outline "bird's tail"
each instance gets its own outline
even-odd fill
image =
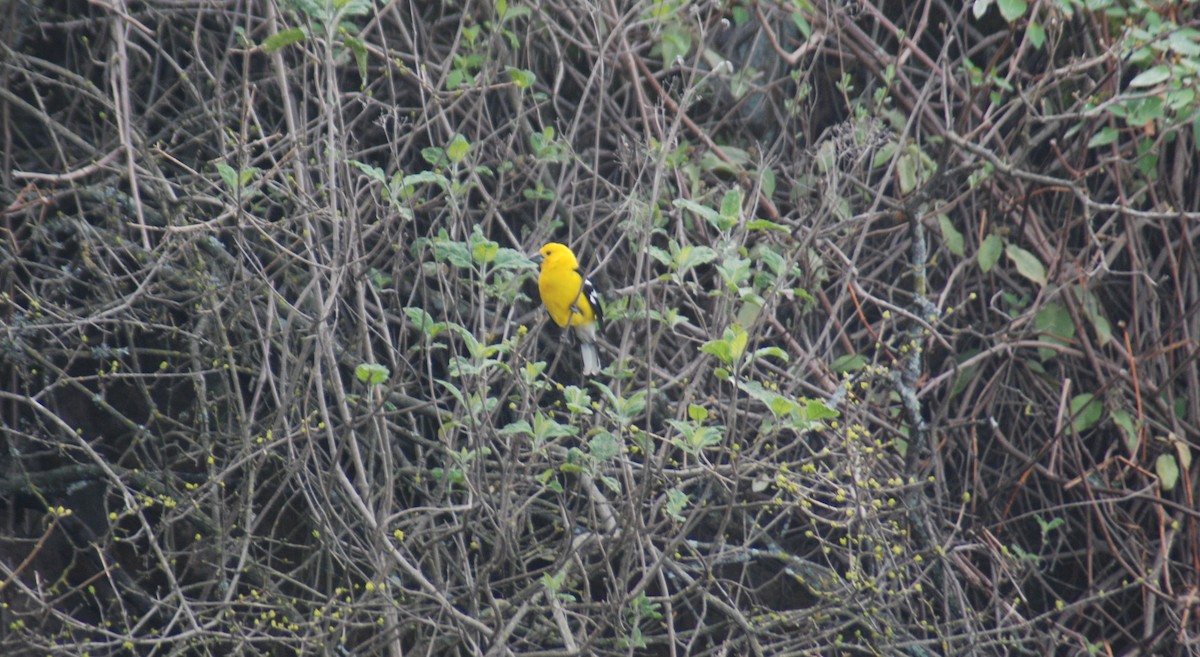
[[[581,350],[583,362],[583,374],[587,376],[599,374],[601,368],[598,350],[594,342],[581,341]]]

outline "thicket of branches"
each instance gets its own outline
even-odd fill
[[[0,403],[0,644],[5,655],[508,654],[802,655],[1197,654],[1200,553],[1192,460],[1200,418],[1197,115],[1200,33],[1185,5],[1084,2],[536,1],[17,2],[0,22]],[[528,255],[547,240],[569,243],[607,296],[603,376],[581,380],[577,349],[544,320]]]

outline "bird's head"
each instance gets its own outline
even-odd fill
[[[539,262],[544,269],[547,266],[564,266],[568,268],[574,269],[578,267],[578,263],[576,257],[568,246],[560,243],[551,242],[544,245],[539,250],[532,258],[535,262]]]

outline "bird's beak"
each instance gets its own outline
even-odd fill
[[[544,259],[544,255],[540,253],[536,253],[529,256],[532,261],[536,264],[540,265]]]

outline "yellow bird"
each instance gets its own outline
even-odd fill
[[[595,343],[602,321],[602,311],[599,296],[591,281],[580,273],[578,261],[574,253],[564,244],[551,242],[543,246],[533,258],[540,263],[538,286],[542,301],[552,320],[566,332],[573,329],[580,340],[584,375],[598,374],[601,368],[598,351]]]

